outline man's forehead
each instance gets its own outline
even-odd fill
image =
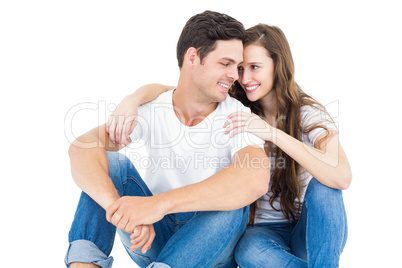
[[[221,40],[217,41],[216,46],[216,47],[213,52],[217,55],[217,57],[223,60],[227,60],[232,62],[238,64],[243,61],[243,45],[241,40],[233,39],[235,40]]]

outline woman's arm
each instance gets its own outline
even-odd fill
[[[313,148],[292,137],[281,130],[275,129],[276,133],[276,138],[273,142],[303,167],[315,178],[323,184],[329,187],[337,189],[345,190],[350,186],[352,175],[350,165],[339,141],[339,137],[337,132],[333,131],[327,137],[326,133],[322,133],[316,140]]]
[[[129,143],[128,138],[131,133],[132,133],[137,122],[136,117],[138,113],[138,107],[157,98],[161,94],[165,92],[174,88],[173,86],[167,86],[159,84],[149,84],[144,86],[143,86],[131,94],[125,97],[119,104],[114,111],[109,117],[108,121],[106,124],[106,128],[112,142],[124,146]]]
[[[256,115],[239,112],[231,114],[223,127],[227,127],[225,134],[231,132],[230,137],[242,132],[249,132],[254,134],[267,141],[273,142],[276,145],[296,161],[311,174],[315,178],[328,187],[344,190],[350,186],[352,175],[350,166],[347,157],[340,144],[337,132],[332,131],[328,136],[326,132],[319,135],[315,142],[313,148],[307,145],[278,129],[270,125]]]

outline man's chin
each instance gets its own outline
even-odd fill
[[[228,95],[227,91],[226,93],[222,92],[221,93],[218,97],[217,95],[217,102],[221,102],[225,101]]]

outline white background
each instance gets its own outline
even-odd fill
[[[84,1],[16,1],[1,1],[0,8],[0,100],[2,157],[1,162],[1,229],[2,259],[17,263],[11,267],[63,267],[63,259],[68,245],[67,236],[80,192],[71,179],[67,151],[72,138],[105,121],[109,109],[91,110],[91,106],[116,104],[125,96],[143,84],[157,82],[174,85],[179,75],[175,51],[176,43],[183,26],[191,16],[207,9],[226,13],[241,21],[248,28],[260,22],[278,26],[286,33],[293,53],[296,69],[296,81],[308,92],[329,108],[339,126],[341,142],[349,158],[353,171],[353,185],[343,194],[349,221],[349,236],[341,261],[341,267],[394,267],[399,263],[401,247],[400,216],[400,150],[400,105],[402,48],[400,9],[395,1],[241,1]],[[118,241],[112,253],[115,258],[115,267],[135,267]]]

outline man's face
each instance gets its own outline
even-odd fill
[[[193,81],[201,96],[203,96],[207,102],[221,102],[225,100],[227,96],[229,88],[238,78],[238,66],[243,60],[243,46],[241,40],[231,40],[225,41],[221,40],[217,41],[215,50],[212,51],[204,58],[202,63],[198,62],[193,74]]]

